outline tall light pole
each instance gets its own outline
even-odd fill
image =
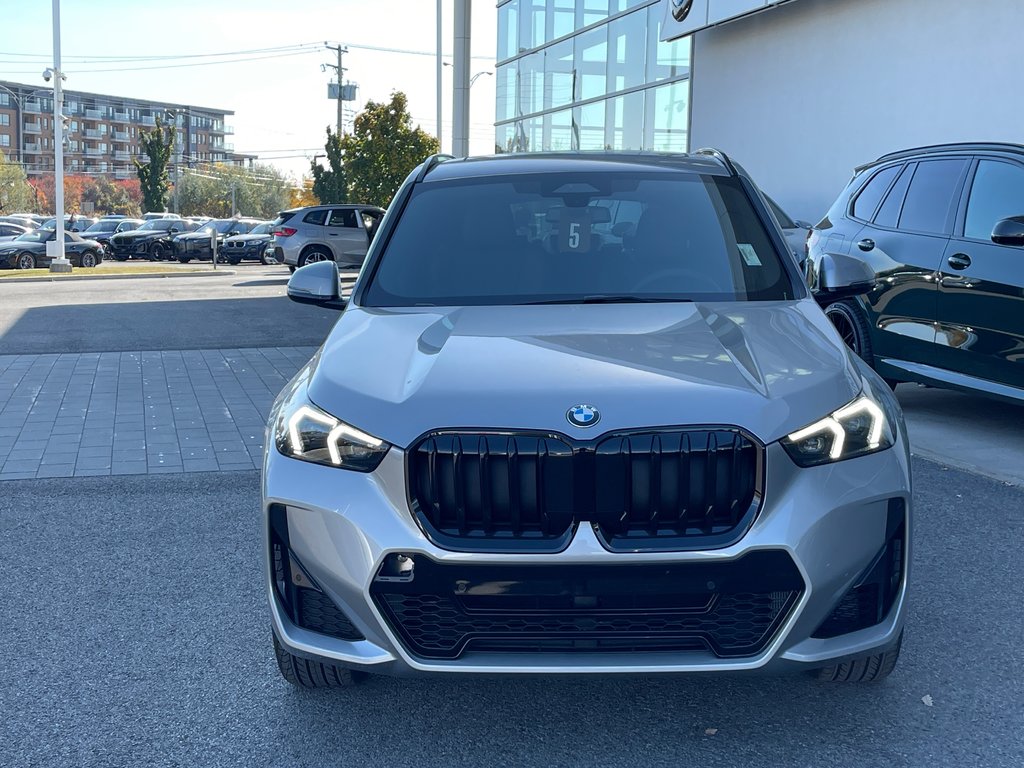
[[[443,151],[443,132],[442,125],[443,103],[442,98],[443,76],[443,24],[442,20],[443,8],[443,0],[437,0],[436,5],[436,133],[438,141],[438,150]]]
[[[454,17],[453,102],[452,152],[455,157],[467,157],[469,153],[469,105],[470,101],[469,84],[470,76],[469,72],[471,44],[471,0],[454,0]]]
[[[54,65],[52,69],[48,68],[43,74],[48,80],[47,73],[54,78],[54,115],[56,236],[53,246],[47,243],[48,254],[51,258],[49,271],[63,273],[72,271],[72,266],[65,254],[64,209],[63,124],[63,93],[62,82],[65,78],[61,68],[60,33],[60,0],[53,0],[53,45]]]

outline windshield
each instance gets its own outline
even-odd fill
[[[171,228],[180,224],[178,221],[167,219],[155,219],[147,221],[138,228],[141,231],[150,231],[154,230],[161,231],[169,231]]]
[[[55,236],[55,232],[52,230],[47,230],[42,229],[24,233],[16,237],[14,240],[26,242],[45,242]]]
[[[602,173],[588,172],[507,176],[418,184],[373,274],[362,301],[365,306],[482,305],[608,301],[755,301],[790,300],[800,294],[737,178],[677,173]]]
[[[215,230],[220,234],[225,234],[230,231],[244,231],[246,227],[236,220],[230,219],[228,220],[219,220],[212,223]]]
[[[272,222],[266,222],[258,225],[251,230],[249,234],[257,235],[270,234],[272,227]]]
[[[90,226],[84,231],[84,234],[95,233],[103,233],[115,231],[119,223],[117,220],[102,220]]]

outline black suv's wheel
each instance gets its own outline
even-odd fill
[[[326,660],[315,661],[293,655],[283,648],[274,634],[273,643],[280,674],[289,682],[297,687],[310,689],[319,688],[338,688],[349,687],[357,683],[363,675],[352,670],[335,665]]]
[[[884,652],[852,660],[817,670],[815,674],[819,681],[830,682],[875,682],[883,680],[888,677],[895,668],[899,658],[903,637],[902,631],[894,647]]]
[[[240,255],[235,255],[233,254],[227,257],[227,261],[230,265],[235,266],[239,265],[241,263],[242,259]]]
[[[332,261],[333,257],[328,251],[320,247],[313,247],[300,255],[298,262],[299,268],[305,265],[322,261]]]
[[[153,260],[162,261],[167,259],[168,249],[161,243],[155,243],[150,250],[150,258]]]
[[[870,337],[870,328],[869,323],[862,309],[854,300],[844,299],[826,306],[825,313],[849,348],[874,368],[873,353]],[[898,385],[898,381],[886,378],[886,382],[892,390]]]

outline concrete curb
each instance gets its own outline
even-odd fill
[[[173,272],[163,272],[155,274],[140,273],[136,274],[111,274],[107,275],[99,274],[73,275],[69,277],[46,277],[6,278],[0,279],[0,286],[6,283],[27,283],[50,282],[56,283],[61,282],[85,280],[149,279],[168,278],[202,277],[209,276],[232,276],[238,273],[233,270],[223,270],[219,269],[215,271],[211,269],[210,271],[195,272],[183,271],[177,274]]]

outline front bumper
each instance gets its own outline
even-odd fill
[[[362,474],[302,462],[282,456],[271,446],[264,463],[263,504],[265,522],[272,506],[286,509],[289,547],[306,573],[345,614],[362,639],[347,640],[302,628],[291,620],[274,586],[268,532],[265,559],[273,629],[284,646],[297,655],[327,658],[345,666],[386,674],[435,673],[653,673],[755,670],[778,671],[815,668],[887,648],[895,644],[902,629],[911,536],[911,493],[908,452],[902,440],[892,450],[813,469],[798,469],[778,444],[769,445],[765,453],[767,486],[763,507],[747,534],[731,547],[705,551],[624,553],[607,551],[590,526],[580,525],[568,548],[556,554],[493,554],[445,551],[430,543],[414,519],[407,501],[404,454],[394,447],[374,473]],[[484,565],[635,566],[737,563],[753,553],[786,553],[802,580],[804,587],[759,651],[740,657],[723,657],[706,649],[564,652],[467,651],[455,659],[431,658],[413,653],[381,612],[381,602],[372,596],[375,577],[389,557],[398,554],[429,560],[453,570]],[[879,624],[833,637],[811,637],[870,566],[885,543],[894,502],[904,511],[903,574],[891,609]]]

